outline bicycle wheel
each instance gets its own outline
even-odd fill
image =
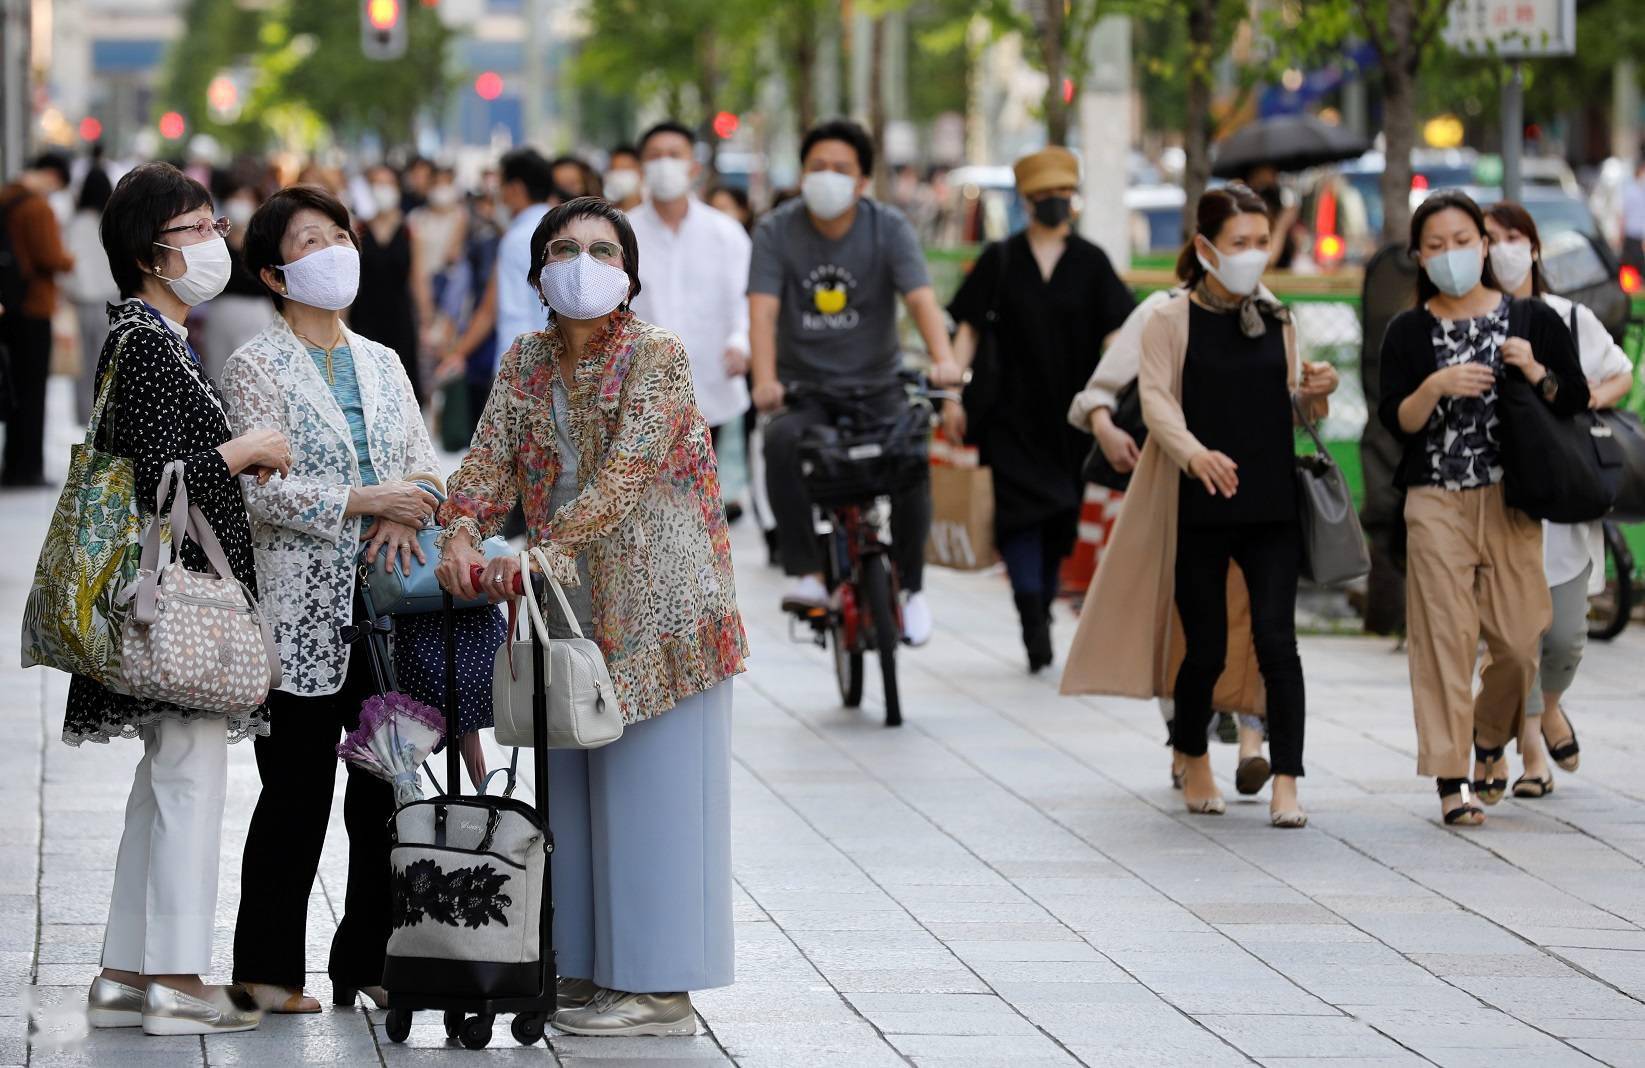
[[[889,727],[900,726],[902,721],[896,673],[896,650],[900,640],[900,630],[892,600],[891,584],[887,561],[884,555],[876,553],[864,556],[861,566],[861,591],[873,625],[874,639],[881,670],[885,702],[885,725]]]
[[[1589,597],[1588,634],[1592,640],[1611,641],[1627,627],[1633,608],[1633,578],[1634,562],[1620,527],[1607,521],[1603,526],[1605,547],[1606,579],[1604,591]]]
[[[830,628],[829,639],[832,649],[837,681],[842,701],[846,708],[859,708],[862,699],[864,658],[861,650],[849,650],[845,648],[843,627],[837,623]]]

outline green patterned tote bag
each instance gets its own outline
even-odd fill
[[[44,665],[87,677],[118,689],[121,627],[130,605],[124,591],[138,579],[142,533],[134,461],[102,450],[97,444],[98,431],[116,381],[120,351],[117,347],[96,399],[83,444],[73,446],[69,473],[41,550],[23,618],[22,666]]]

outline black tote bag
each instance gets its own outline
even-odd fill
[[[1557,415],[1518,369],[1507,366],[1497,380],[1497,406],[1506,503],[1533,518],[1563,523],[1586,522],[1604,517],[1611,509],[1615,494],[1603,469],[1620,466],[1621,458],[1604,423],[1591,411],[1568,417]],[[1529,312],[1524,300],[1515,299],[1510,307],[1508,336],[1526,338]]]
[[[1111,413],[1111,419],[1115,426],[1131,436],[1140,450],[1146,442],[1148,433],[1141,409],[1138,379],[1134,378],[1117,393],[1115,406]],[[1128,489],[1133,472],[1120,472],[1116,470],[1101,449],[1100,442],[1094,442],[1084,461],[1082,470],[1085,481],[1122,493]]]

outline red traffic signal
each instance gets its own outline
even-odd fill
[[[714,132],[720,139],[728,139],[734,135],[740,127],[740,120],[737,115],[728,111],[720,111],[714,117],[711,124]]]
[[[476,93],[482,100],[493,101],[500,97],[504,88],[503,78],[497,72],[488,70],[483,72],[476,77],[474,87]]]
[[[401,12],[399,0],[366,0],[366,10],[367,20],[371,28],[383,32],[391,31],[400,20]]]

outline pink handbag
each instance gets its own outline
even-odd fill
[[[272,631],[248,589],[234,576],[219,542],[202,512],[188,504],[182,461],[168,464],[161,475],[154,515],[144,537],[139,575],[123,634],[120,689],[132,696],[224,714],[243,714],[257,709],[282,677]],[[185,531],[205,553],[211,572],[193,572],[182,565],[181,549]],[[167,491],[176,482],[170,515],[170,560],[160,565],[162,512]]]

